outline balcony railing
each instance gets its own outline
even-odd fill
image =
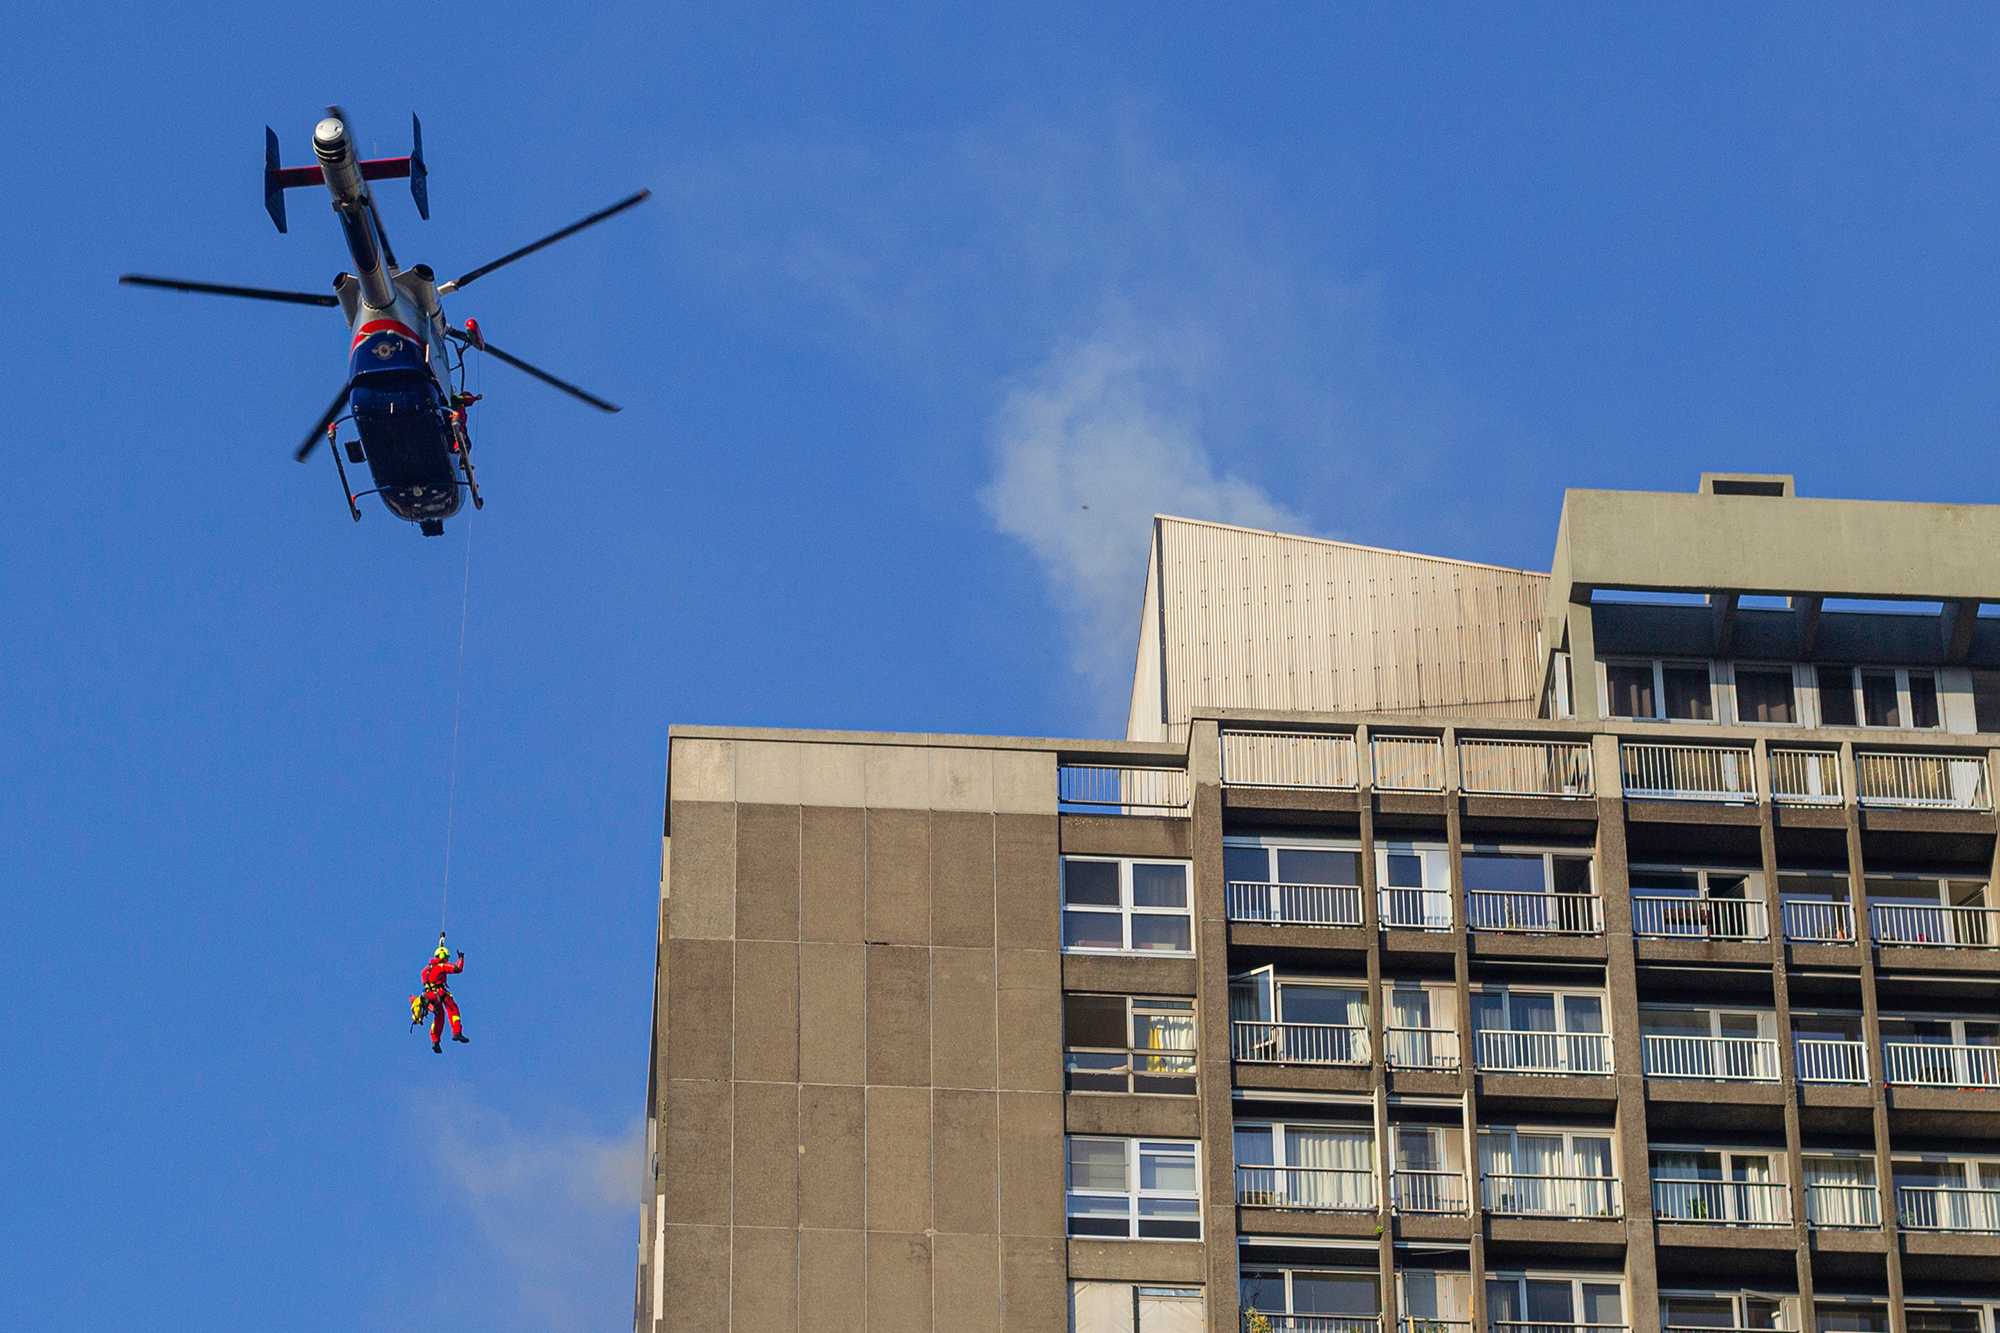
[[[1268,883],[1231,880],[1227,885],[1227,911],[1231,921],[1333,927],[1359,927],[1362,923],[1362,898],[1359,886]]]
[[[1645,1034],[1641,1037],[1644,1074],[1653,1077],[1702,1080],[1775,1082],[1779,1076],[1779,1056],[1777,1042],[1771,1039]]]
[[[1620,1188],[1616,1178],[1545,1175],[1487,1175],[1482,1178],[1483,1205],[1493,1213],[1522,1216],[1555,1216],[1585,1218],[1614,1218],[1620,1215]]]
[[[1451,894],[1443,889],[1381,888],[1378,892],[1378,909],[1383,929],[1411,929],[1435,932],[1450,932],[1454,926]]]
[[[1982,810],[1991,808],[1985,761],[1979,757],[1964,757],[1914,753],[1856,752],[1857,798],[1863,805]]]
[[[1286,1314],[1246,1309],[1242,1313],[1243,1333],[1251,1333],[1256,1327],[1255,1320],[1262,1319],[1273,1333],[1381,1333],[1381,1321],[1378,1317],[1339,1315]]]
[[[1094,812],[1113,811],[1122,813],[1185,814],[1189,805],[1189,774],[1183,769],[1138,768],[1075,764],[1064,764],[1058,768],[1058,797],[1060,805],[1086,808]]]
[[[1634,935],[1650,938],[1760,941],[1769,939],[1769,925],[1765,902],[1755,899],[1730,899],[1677,896],[1636,896],[1632,899]]]
[[[1979,1046],[1920,1043],[1884,1042],[1886,1079],[1889,1084],[1959,1089],[2000,1087],[2000,1046]]]
[[[1461,1065],[1458,1033],[1454,1029],[1387,1027],[1384,1032],[1388,1065],[1393,1068],[1416,1070],[1456,1070]]]
[[[1494,1333],[1628,1333],[1628,1326],[1606,1324],[1532,1322],[1492,1320],[1489,1324]]]
[[[1169,1051],[1137,1047],[1126,1051],[1065,1049],[1066,1090],[1073,1092],[1128,1092],[1192,1096],[1196,1091],[1196,1057],[1193,1051]]]
[[[1370,734],[1371,761],[1374,769],[1373,785],[1377,790],[1423,792],[1444,791],[1443,745],[1439,737]]]
[[[1357,749],[1353,735],[1227,730],[1221,734],[1221,777],[1224,784],[1248,787],[1351,790],[1358,786]]]
[[[1468,1212],[1468,1194],[1464,1175],[1458,1172],[1427,1170],[1397,1170],[1391,1175],[1395,1208],[1404,1213],[1463,1215]]]
[[[1240,1062],[1324,1065],[1367,1065],[1370,1061],[1369,1032],[1365,1026],[1236,1021],[1231,1023],[1232,1058]]]
[[[1808,1184],[1805,1191],[1810,1226],[1829,1229],[1874,1229],[1880,1227],[1880,1197],[1876,1185],[1872,1184]]]
[[[2000,946],[2000,909],[1983,907],[1921,906],[1870,902],[1869,911],[1872,932],[1876,943],[1929,947],[1993,949]]]
[[[1590,744],[1583,742],[1503,740],[1462,737],[1458,742],[1462,791],[1467,793],[1559,797],[1589,797],[1595,793]]]
[[[1773,799],[1781,802],[1803,804],[1840,804],[1843,795],[1837,750],[1777,749],[1769,751],[1771,790]]]
[[[1905,1229],[1959,1232],[2000,1233],[2000,1190],[1899,1186],[1895,1190],[1899,1224]]]
[[[1553,1075],[1607,1075],[1613,1072],[1611,1039],[1608,1034],[1496,1030],[1486,1030],[1476,1033],[1478,1066],[1483,1072]]]
[[[1746,746],[1725,746],[1624,742],[1620,746],[1625,795],[1643,799],[1754,802],[1753,750]]]
[[[1466,892],[1468,923],[1472,930],[1499,933],[1591,935],[1603,933],[1601,901],[1596,895],[1478,890]]]
[[[1656,1179],[1651,1183],[1655,1215],[1661,1221],[1748,1226],[1788,1226],[1791,1221],[1791,1197],[1788,1187],[1778,1183]]]
[[[1781,917],[1786,939],[1798,943],[1852,944],[1855,939],[1853,910],[1850,902],[1786,901],[1781,904]]]
[[[1376,1182],[1372,1171],[1270,1166],[1240,1166],[1236,1168],[1236,1200],[1240,1205],[1314,1211],[1372,1212],[1376,1210]]]
[[[1399,1321],[1399,1333],[1471,1333],[1473,1326],[1471,1321],[1417,1316],[1406,1316]]]
[[[1866,1043],[1855,1041],[1799,1038],[1794,1040],[1795,1066],[1798,1081],[1804,1083],[1866,1085],[1869,1076]]]

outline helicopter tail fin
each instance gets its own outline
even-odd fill
[[[278,142],[274,131],[267,125],[266,130],[266,161],[264,177],[264,196],[267,210],[281,235],[287,231],[284,191],[286,187],[282,180]]]
[[[412,114],[413,148],[408,161],[408,171],[411,193],[421,217],[425,220],[429,218],[427,183],[427,169],[424,162],[420,120]]]

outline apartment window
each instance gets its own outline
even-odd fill
[[[1761,940],[1769,938],[1761,872],[1740,869],[1641,866],[1632,868],[1628,876],[1632,897],[1634,934],[1644,937]]]
[[[1711,664],[1704,662],[1682,662],[1656,660],[1648,662],[1607,662],[1604,669],[1611,717],[1645,720],[1712,722],[1716,720]]]
[[[1482,1129],[1479,1136],[1480,1165],[1485,1206],[1496,1213],[1530,1216],[1615,1217],[1620,1209],[1609,1133],[1523,1127]]]
[[[1409,843],[1377,843],[1378,908],[1382,928],[1448,932],[1453,928],[1448,849],[1442,845]]]
[[[2000,670],[1974,669],[1970,672],[1977,730],[1984,733],[2000,732]]]
[[[1610,1040],[1604,1025],[1603,994],[1488,987],[1470,995],[1478,1067],[1485,1071],[1543,1074],[1609,1074],[1612,1070]]]
[[[1986,909],[1988,883],[1983,879],[1924,876],[1869,876],[1865,880],[1873,937],[1880,943],[1946,947],[1991,947],[2000,943],[1995,918],[2000,914]]]
[[[1653,1203],[1656,1217],[1666,1221],[1744,1225],[1790,1225],[1790,1197],[1781,1167],[1774,1171],[1774,1155],[1768,1152],[1690,1148],[1655,1148],[1649,1153]]]
[[[1393,1186],[1395,1207],[1406,1213],[1459,1215],[1467,1211],[1463,1166],[1462,1135],[1456,1127],[1448,1131],[1438,1126],[1400,1125],[1393,1130]]]
[[[1779,876],[1779,892],[1785,937],[1790,941],[1808,943],[1852,943],[1855,938],[1849,879],[1844,871],[1800,871],[1782,871]]]
[[[1196,1142],[1066,1136],[1068,1234],[1072,1236],[1180,1240],[1201,1239],[1199,1187],[1199,1146]]]
[[[1878,1304],[1855,1302],[1821,1302],[1815,1302],[1815,1320],[1817,1333],[1888,1333],[1889,1321],[1886,1307]]]
[[[1789,666],[1771,667],[1737,665],[1733,670],[1737,720],[1744,724],[1791,725],[1799,721],[1794,692],[1793,672]]]
[[[1232,841],[1223,848],[1229,919],[1280,924],[1358,927],[1362,922],[1360,854],[1356,845],[1278,845]]]
[[[1621,1283],[1590,1278],[1525,1274],[1520,1276],[1490,1276],[1487,1281],[1487,1315],[1496,1333],[1548,1333],[1548,1325],[1572,1328],[1578,1325],[1618,1327],[1625,1325]]]
[[[1985,1323],[1982,1310],[1977,1307],[1942,1306],[1938,1307],[1906,1307],[1905,1324],[1908,1333],[1985,1333]]]
[[[1233,1060],[1257,1062],[1324,1064],[1367,1064],[1370,1059],[1367,992],[1364,985],[1337,985],[1318,980],[1280,980],[1268,965],[1231,979],[1229,994]]]
[[[1990,1233],[2000,1231],[2000,1159],[1970,1155],[1925,1154],[1891,1159],[1899,1224],[1906,1229]]]
[[[1585,854],[1493,847],[1467,848],[1461,860],[1469,925],[1472,929],[1537,934],[1590,934],[1602,930],[1594,892],[1591,857]]]
[[[1076,1092],[1126,1092],[1193,1095],[1196,1091],[1195,1028],[1192,1000],[1080,994],[1064,995],[1064,1036],[1067,1091]]]
[[[1146,1286],[1127,1283],[1078,1281],[1069,1284],[1070,1333],[1202,1333],[1206,1326],[1203,1295],[1201,1287]]]
[[[1233,1129],[1238,1202],[1244,1205],[1331,1211],[1373,1211],[1377,1205],[1373,1130],[1326,1124],[1238,1122]]]
[[[1809,1152],[1802,1159],[1802,1164],[1809,1223],[1815,1227],[1839,1229],[1874,1229],[1880,1226],[1879,1196],[1876,1186],[1874,1157],[1851,1154],[1814,1154]]]
[[[1938,729],[1940,720],[1936,673],[1931,670],[1821,664],[1815,668],[1821,725],[1831,727],[1855,727],[1910,729]]]
[[[1065,950],[1082,951],[1191,954],[1192,950],[1191,903],[1187,863],[1183,862],[1064,857],[1062,863],[1063,895],[1063,942]]]
[[[1718,1329],[1780,1330],[1791,1327],[1787,1297],[1765,1295],[1705,1293],[1662,1293],[1660,1299],[1660,1321],[1663,1328],[1671,1330]]]
[[[1245,1268],[1239,1271],[1239,1305],[1247,1324],[1254,1313],[1270,1317],[1276,1326],[1284,1315],[1283,1326],[1292,1329],[1337,1329],[1358,1327],[1346,1321],[1376,1321],[1381,1313],[1378,1271],[1372,1270]]]
[[[1387,982],[1384,987],[1386,1052],[1389,1065],[1395,1068],[1454,1070],[1461,1064],[1456,1028],[1456,990],[1421,986],[1413,982]]]

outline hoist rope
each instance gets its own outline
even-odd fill
[[[467,533],[462,589],[461,622],[456,682],[444,857],[443,888],[441,899],[441,936],[446,924],[445,918],[448,902],[455,806],[455,794],[463,689],[463,673],[469,593],[470,561],[473,525],[468,514],[463,522]]]

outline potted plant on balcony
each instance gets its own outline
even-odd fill
[[[1246,1333],[1274,1333],[1270,1320],[1253,1306],[1246,1311]]]

